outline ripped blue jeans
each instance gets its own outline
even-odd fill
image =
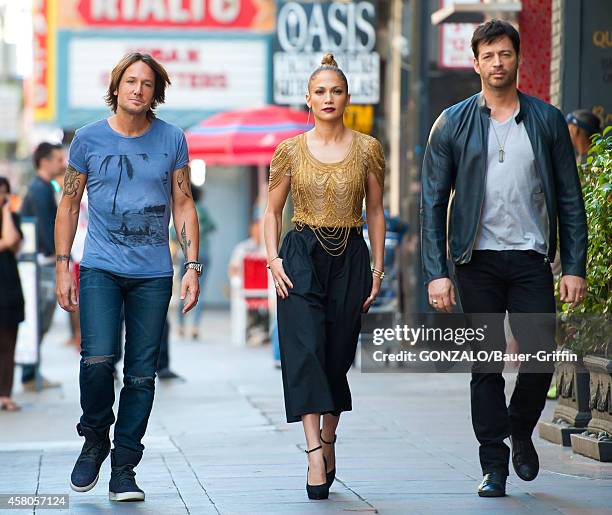
[[[150,278],[141,279],[122,277],[109,272],[81,267],[79,279],[79,296],[81,331],[80,398],[83,413],[80,420],[81,425],[92,429],[102,435],[115,421],[113,406],[115,398],[114,385],[114,357],[119,344],[119,328],[121,309],[124,306],[125,320],[124,382],[121,392],[114,434],[114,446],[119,451],[142,453],[144,447],[141,442],[145,433],[154,398],[156,364],[158,359],[160,344],[172,291],[172,277]]]

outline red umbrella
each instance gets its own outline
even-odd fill
[[[270,105],[259,108],[235,110],[216,114],[208,118],[186,131],[186,135],[190,157],[194,159],[203,159],[207,165],[268,165],[277,146],[283,140],[309,130],[312,126],[312,121],[309,125],[307,113],[283,107]]]

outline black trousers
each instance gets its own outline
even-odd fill
[[[300,230],[292,230],[286,235],[279,253],[286,273],[294,285],[286,299],[278,298],[277,310],[282,374],[287,422],[299,422],[302,415],[314,413],[331,413],[335,415],[352,409],[351,395],[346,375],[353,362],[361,326],[362,307],[371,290],[372,281],[368,248],[360,231],[352,229],[346,248],[340,256],[332,256],[324,250],[311,229],[306,226]]]
[[[549,315],[546,323],[531,324],[528,316],[511,314],[535,313],[544,314],[555,314],[553,279],[549,261],[543,255],[533,251],[474,251],[470,263],[455,267],[459,295],[464,313],[479,314],[499,313],[497,317],[482,315],[481,323],[485,318],[488,325],[487,351],[494,347],[505,349],[503,322],[505,312],[510,313],[510,325],[521,352],[538,350],[553,351],[556,347],[554,337],[554,316],[551,324]],[[479,453],[483,474],[495,471],[508,474],[509,449],[503,440],[511,435],[517,438],[524,439],[531,436],[545,404],[546,396],[552,377],[552,362],[546,370],[538,369],[538,373],[529,372],[526,364],[521,364],[510,404],[507,406],[504,392],[503,363],[499,363],[498,370],[479,371],[478,367],[473,368],[471,382],[471,412],[474,431],[480,444]],[[477,315],[473,315],[473,323],[478,324]]]

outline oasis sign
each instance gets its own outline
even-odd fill
[[[351,95],[351,102],[355,104],[375,104],[379,102],[380,59],[378,54],[374,51],[376,43],[376,31],[375,27],[376,11],[374,1],[310,3],[290,1],[279,4],[277,18],[277,29],[275,38],[273,63],[274,67],[274,101],[278,104],[303,104],[307,86],[308,79],[313,70],[319,66],[322,55],[327,52],[332,52],[336,60],[347,76]]]

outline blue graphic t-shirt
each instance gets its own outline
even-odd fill
[[[83,267],[105,270],[121,276],[140,278],[172,276],[173,270],[169,247],[169,224],[171,208],[171,184],[173,172],[188,164],[188,152],[185,137],[180,128],[155,118],[147,131],[138,137],[125,137],[112,129],[106,119],[84,126],[77,131],[70,147],[69,164],[79,172],[87,175],[89,221],[82,262]]]

